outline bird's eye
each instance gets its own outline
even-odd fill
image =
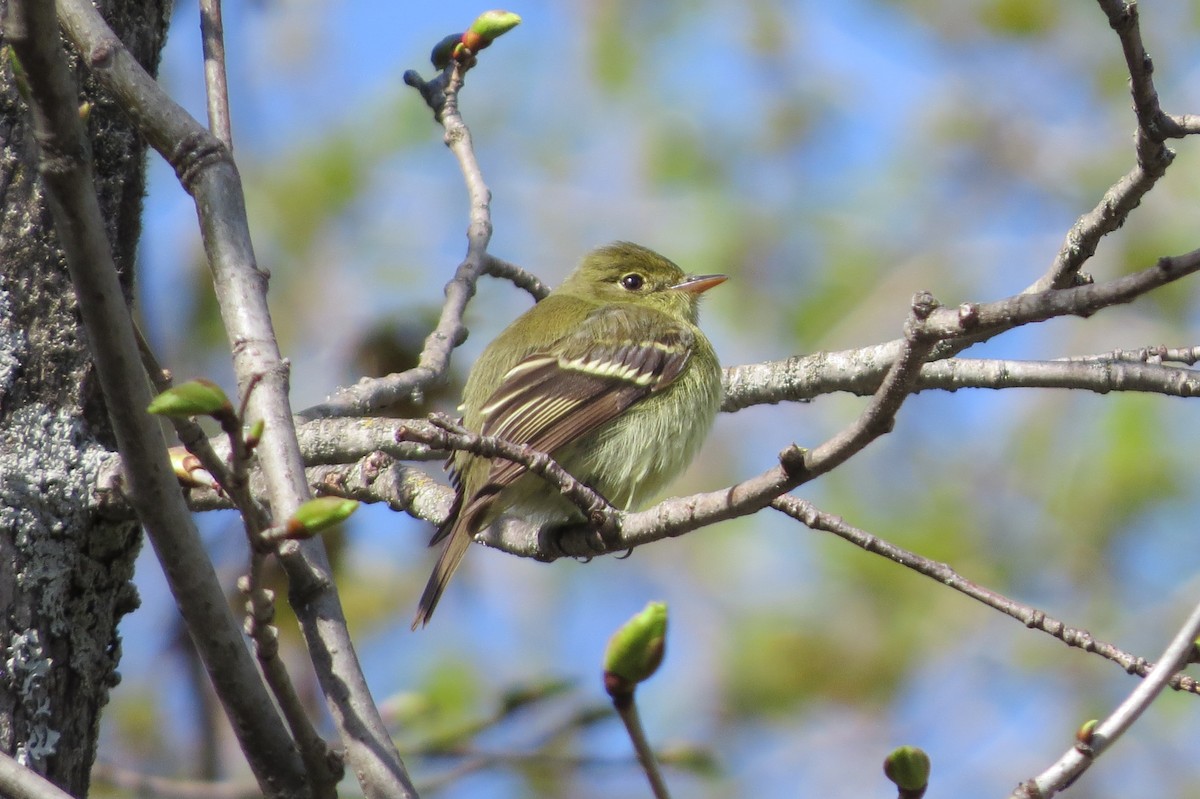
[[[626,289],[632,291],[636,291],[642,288],[645,282],[643,276],[637,273],[632,273],[622,276],[619,282],[621,286]]]

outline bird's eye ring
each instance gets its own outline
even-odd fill
[[[630,273],[623,276],[619,281],[621,286],[626,289],[632,291],[636,291],[642,288],[645,281],[643,276],[637,273]]]

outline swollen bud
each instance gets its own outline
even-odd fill
[[[473,22],[468,30],[462,37],[462,42],[471,52],[476,52],[487,47],[497,38],[517,26],[521,21],[520,16],[512,12],[501,10],[491,10],[483,13]]]
[[[884,773],[898,788],[902,797],[917,799],[923,795],[927,786],[931,765],[928,755],[919,747],[903,746],[891,752],[884,761]]]
[[[215,382],[200,378],[181,384],[161,393],[155,397],[147,407],[149,413],[172,417],[185,417],[205,415],[216,417],[223,417],[233,414],[233,406],[223,390]]]
[[[167,449],[172,469],[180,484],[186,488],[205,487],[220,491],[219,486],[215,479],[202,465],[199,459],[183,447],[178,446]]]
[[[1091,746],[1093,741],[1095,730],[1099,723],[1098,719],[1092,719],[1083,723],[1076,731],[1076,739],[1079,745],[1084,746]]]
[[[606,691],[614,698],[631,695],[636,685],[652,676],[661,664],[665,650],[665,638],[667,622],[667,605],[660,602],[649,602],[645,609],[626,622],[610,639],[604,657],[604,676]]]
[[[360,503],[354,500],[331,496],[325,496],[312,499],[302,504],[286,522],[286,537],[292,539],[303,539],[308,538],[346,519],[356,510]]]
[[[430,54],[430,61],[436,69],[443,70],[456,60],[470,66],[474,64],[474,54],[487,47],[497,38],[518,25],[521,21],[520,16],[511,12],[500,10],[492,10],[483,13],[474,21],[466,32],[447,35],[435,45]]]

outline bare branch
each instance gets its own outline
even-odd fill
[[[1120,227],[1145,195],[1163,175],[1175,156],[1163,141],[1169,137],[1179,137],[1195,132],[1192,122],[1170,117],[1163,112],[1152,79],[1153,65],[1142,43],[1136,3],[1127,3],[1122,0],[1098,0],[1120,39],[1131,81],[1131,90],[1138,127],[1135,139],[1136,166],[1107,191],[1099,204],[1075,223],[1047,273],[1030,287],[1030,291],[1040,291],[1049,288],[1063,288],[1082,281],[1079,270],[1094,253],[1100,240]]]
[[[977,359],[950,359],[943,361],[925,364],[915,390],[943,389],[953,391],[963,388],[1053,388],[1090,391],[1101,394],[1117,391],[1155,393],[1168,396],[1189,397],[1200,396],[1200,372],[1190,369],[1134,362],[1088,360],[1028,361]]]
[[[525,290],[537,301],[545,298],[550,292],[550,288],[535,275],[516,265],[488,254],[485,265],[486,273],[492,276],[510,280],[516,286]]]
[[[1130,350],[1121,349],[1099,354],[1066,357],[1058,360],[1069,361],[1098,361],[1135,362],[1156,364],[1171,363],[1180,363],[1190,366],[1200,362],[1200,346],[1195,346],[1176,348],[1170,348],[1159,345]]]
[[[466,185],[469,201],[468,247],[466,255],[445,289],[446,299],[437,325],[426,341],[417,366],[404,372],[362,382],[340,390],[323,403],[304,410],[297,415],[304,420],[339,415],[363,415],[383,408],[436,382],[444,380],[452,350],[465,340],[466,330],[462,320],[467,304],[475,292],[477,280],[488,268],[487,248],[492,234],[490,211],[491,196],[475,156],[471,135],[458,109],[458,95],[463,85],[464,65],[456,61],[433,81],[426,83],[413,71],[405,72],[405,81],[419,90],[445,129],[444,141],[458,160]]]
[[[1153,63],[1144,46],[1141,35],[1137,3],[1120,0],[1097,0],[1100,6],[1107,16],[1110,25],[1119,37],[1130,78],[1130,88],[1140,136],[1144,135],[1149,141],[1161,143],[1165,138],[1178,138],[1193,132],[1185,129],[1185,117],[1171,117],[1163,112],[1157,91],[1153,82]],[[1142,145],[1139,141],[1139,160]]]
[[[351,464],[315,466],[306,471],[316,493],[341,496],[367,502],[386,502],[392,510],[407,512],[417,518],[439,523],[445,519],[451,506],[452,492],[448,487],[435,481],[424,471],[403,465],[382,452],[375,452]]]
[[[240,179],[227,149],[160,89],[157,83],[139,66],[87,0],[63,0],[57,5],[61,23],[94,75],[115,96],[149,142],[173,165],[185,189],[195,198],[205,245],[243,396],[251,384],[258,382],[248,408],[270,431],[257,450],[274,514],[288,516],[309,494],[295,433],[288,394],[288,367],[278,350],[265,295],[267,276],[257,268],[250,239]],[[372,700],[346,626],[327,558],[319,539],[282,546],[280,556],[292,586],[291,598],[330,709],[364,792],[370,797],[412,796],[416,793]],[[195,570],[205,558],[199,554],[172,567]],[[261,742],[249,736],[243,747],[256,758]],[[221,682],[228,676],[213,670],[214,680]]]
[[[0,752],[0,792],[11,799],[72,799],[71,795],[67,793],[50,781],[28,767],[19,763],[7,753]]]
[[[200,11],[204,60],[204,68],[209,128],[213,135],[222,142],[229,151],[233,151],[227,80],[226,73],[221,0],[200,0]]]
[[[1087,317],[1106,307],[1129,302],[1148,292],[1200,270],[1200,249],[1180,255],[1162,258],[1152,267],[1102,283],[1020,294],[998,301],[980,304],[966,303],[955,310],[943,309],[936,311],[928,322],[930,333],[944,339],[969,335],[975,341],[983,340],[1022,325],[1070,315]]]
[[[1042,361],[952,358],[924,364],[913,391],[978,389],[1047,388],[1089,391],[1102,394],[1112,392],[1142,392],[1191,398],[1200,395],[1200,373],[1190,369],[1162,365],[1142,350]],[[808,401],[825,394],[843,392],[864,396],[875,392],[887,368],[884,347],[869,347],[858,350],[824,353],[727,368],[725,372],[725,393],[722,410],[731,413],[753,405]],[[1188,364],[1193,349],[1165,350],[1166,360]]]
[[[600,494],[571,475],[549,455],[525,445],[514,444],[498,437],[478,435],[454,423],[445,416],[431,416],[432,426],[400,428],[396,434],[398,439],[417,441],[437,449],[462,450],[490,458],[500,457],[522,465],[558,488],[562,495],[577,506],[594,528],[610,524],[616,511]]]
[[[1060,249],[1046,273],[1026,290],[1031,293],[1063,288],[1088,282],[1089,278],[1082,276],[1079,270],[1095,253],[1101,239],[1121,227],[1130,214],[1164,174],[1175,155],[1168,149],[1162,146],[1156,160],[1142,160],[1107,190],[1097,205],[1078,219],[1068,232]]]
[[[790,496],[782,496],[772,502],[772,507],[814,530],[831,533],[869,552],[880,555],[917,572],[1007,615],[1029,628],[1045,632],[1072,647],[1095,653],[1119,665],[1128,673],[1145,677],[1154,665],[1111,644],[1096,639],[1086,630],[1070,627],[1034,607],[1018,602],[966,579],[947,564],[928,559],[848,524],[840,517],[820,511],[808,501]],[[1180,674],[1172,678],[1170,684],[1173,689],[1200,695],[1200,683],[1188,676]]]
[[[132,324],[110,252],[95,191],[88,147],[79,117],[76,97],[61,49],[52,5],[19,0],[10,4],[4,19],[4,36],[26,69],[30,91],[30,107],[41,150],[39,166],[79,304],[97,374],[129,482],[130,496],[158,554],[173,593],[261,787],[266,794],[308,795],[303,767],[256,672],[173,477],[161,431],[145,410],[151,398],[141,365]],[[86,58],[97,53],[81,46]]]
[[[641,513],[617,514],[620,530],[599,541],[586,529],[568,529],[557,536],[555,549],[570,557],[590,557],[603,552],[616,552],[661,539],[682,534],[719,521],[751,514],[769,505],[774,498],[838,466],[880,436],[892,430],[896,413],[909,393],[921,365],[937,341],[924,327],[937,305],[931,296],[922,293],[913,298],[912,312],[905,326],[905,345],[863,413],[850,426],[811,451],[792,445],[780,453],[780,464],[759,475],[722,490],[663,502]],[[542,543],[541,536],[527,525],[497,524],[477,536],[477,540],[517,555],[550,559],[557,556]]]
[[[1154,667],[1146,677],[1107,718],[1099,722],[1087,736],[1070,749],[1053,765],[1036,778],[1020,785],[1012,795],[1013,799],[1047,799],[1070,785],[1137,720],[1159,694],[1191,660],[1196,650],[1195,642],[1200,633],[1200,605],[1197,605],[1171,641]]]

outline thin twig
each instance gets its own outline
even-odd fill
[[[317,732],[310,718],[279,653],[278,630],[273,623],[275,610],[274,594],[263,586],[263,576],[268,554],[263,546],[253,543],[261,537],[252,533],[249,574],[239,580],[239,588],[246,598],[245,632],[253,642],[255,653],[267,683],[276,699],[304,760],[315,799],[333,799],[336,795],[336,785],[344,775],[344,765],[340,754],[331,748]]]
[[[11,755],[0,751],[0,789],[5,797],[12,799],[74,799],[70,795],[41,775],[26,766],[19,763]]]
[[[1197,605],[1171,641],[1152,670],[1108,717],[1096,724],[1086,739],[1078,742],[1053,765],[1037,777],[1022,784],[1011,795],[1013,799],[1047,799],[1067,787],[1080,775],[1130,727],[1177,674],[1190,662],[1196,650],[1195,642],[1200,633],[1200,605]]]
[[[933,314],[927,324],[930,334],[946,339],[970,336],[973,341],[981,341],[1020,326],[1064,316],[1088,317],[1101,309],[1130,302],[1150,291],[1194,273],[1200,269],[1200,248],[1180,255],[1161,258],[1152,266],[1106,282],[1020,294],[989,303],[964,303],[956,309],[940,309]]]
[[[317,797],[331,797],[343,774],[341,759],[315,730],[282,660],[278,654],[278,631],[272,624],[274,616],[274,595],[262,587],[262,574],[268,552],[275,549],[259,543],[269,517],[250,491],[248,479],[250,452],[241,433],[249,398],[258,381],[254,380],[247,388],[237,414],[222,424],[230,450],[229,463],[219,458],[198,424],[187,418],[169,417],[181,439],[222,487],[232,503],[239,510],[250,545],[251,561],[248,580],[241,587],[247,598],[247,615],[244,628],[252,642],[265,679],[281,710],[305,763],[310,783]],[[148,343],[137,329],[138,342],[144,367],[158,391],[167,390],[171,384],[167,371],[161,368]]]
[[[485,263],[485,273],[495,277],[509,280],[516,286],[525,290],[537,301],[545,298],[550,292],[550,288],[534,274],[516,265],[488,254]]]
[[[929,295],[922,293],[913,298],[911,315],[905,325],[904,347],[865,409],[851,425],[812,451],[792,445],[780,453],[780,464],[757,476],[718,491],[663,502],[642,513],[618,514],[619,529],[598,542],[590,530],[568,529],[556,537],[556,549],[570,557],[590,557],[603,552],[621,551],[667,537],[679,535],[712,523],[753,513],[767,506],[776,497],[832,469],[893,428],[895,416],[908,394],[923,361],[937,341],[923,326],[937,305]],[[532,535],[527,526],[500,523],[487,529],[478,538],[485,543],[515,554],[552,560],[557,553],[547,552],[536,532]]]
[[[1163,361],[1190,364],[1197,347],[1174,350],[1164,350],[1160,361],[1154,350],[1120,351],[1103,355],[1076,356],[1048,361],[949,358],[924,364],[913,391],[976,389],[1049,388],[1089,391],[1102,394],[1112,392],[1142,392],[1185,397],[1200,395],[1200,371],[1163,365]],[[845,392],[865,397],[877,390],[889,363],[887,351],[883,347],[867,347],[855,350],[819,353],[726,368],[722,410],[729,413],[757,405],[785,402],[806,402],[826,394]]]
[[[519,464],[558,488],[564,497],[576,505],[593,526],[602,526],[616,514],[616,510],[597,492],[571,475],[549,455],[525,445],[514,444],[498,437],[477,435],[442,415],[436,414],[431,417],[432,427],[403,427],[396,432],[397,440],[416,441],[438,449],[461,450],[489,458],[501,457]]]
[[[1128,673],[1144,677],[1151,671],[1152,664],[1109,643],[1094,638],[1088,631],[1068,626],[1038,609],[1011,599],[965,578],[947,564],[931,560],[891,543],[847,523],[840,517],[820,511],[808,501],[791,496],[782,496],[772,502],[772,507],[812,529],[831,533],[864,550],[884,557],[934,580],[1016,620],[1028,628],[1042,631],[1072,647],[1096,654],[1119,665]],[[1180,674],[1171,679],[1171,688],[1200,695],[1200,683],[1188,676]]]
[[[1142,43],[1136,3],[1119,0],[1097,0],[1120,39],[1131,81],[1131,93],[1138,125],[1135,141],[1136,166],[1106,192],[1099,205],[1076,222],[1046,274],[1031,287],[1030,291],[1067,287],[1077,280],[1080,268],[1093,255],[1100,240],[1120,227],[1146,194],[1164,174],[1174,158],[1174,153],[1164,145],[1164,138],[1183,136],[1190,132],[1163,112],[1152,79],[1153,65]]]
[[[630,692],[627,702],[614,700],[614,705],[624,725],[632,743],[639,763],[647,777],[653,793],[656,799],[670,799],[670,795],[660,770],[652,748],[646,736],[636,704],[635,692]]]
[[[180,441],[188,451],[198,459],[206,472],[228,493],[233,481],[226,461],[218,455],[216,450],[202,427],[192,419],[178,416],[167,417]],[[160,393],[172,388],[173,382],[170,372],[161,366],[150,345],[136,324],[134,329],[143,366],[155,390]],[[241,505],[240,500],[235,499],[235,503]]]
[[[209,128],[213,135],[224,144],[229,151],[233,151],[223,28],[221,0],[200,0],[201,27],[203,44],[204,68]]]
[[[1101,361],[1147,363],[1151,364],[1180,363],[1191,367],[1200,361],[1200,345],[1174,348],[1159,345],[1133,349],[1118,349],[1106,353],[1066,357],[1058,360],[1090,362]]]
[[[403,372],[365,381],[340,390],[322,403],[301,411],[297,417],[306,420],[330,416],[363,415],[390,405],[444,379],[452,352],[466,337],[463,315],[469,301],[474,295],[478,278],[488,267],[487,249],[492,233],[490,210],[491,193],[484,180],[475,155],[471,135],[459,111],[458,98],[466,66],[456,61],[433,81],[426,82],[413,71],[405,72],[404,81],[419,90],[444,128],[444,141],[457,159],[465,181],[469,203],[468,245],[466,254],[445,290],[446,297],[439,320],[434,330],[427,338],[416,367]]]

